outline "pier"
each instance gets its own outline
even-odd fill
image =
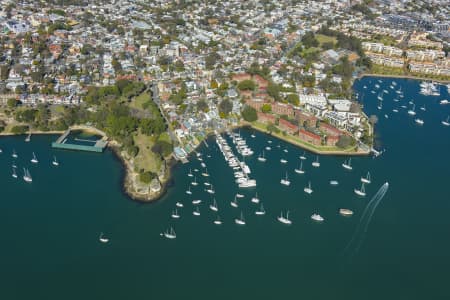
[[[105,136],[97,140],[90,140],[86,139],[74,138],[73,141],[68,141],[70,135],[72,131],[69,129],[61,135],[56,141],[52,143],[52,148],[60,149],[73,150],[82,151],[95,152],[99,152],[99,153],[103,152],[107,145],[108,144],[107,139]],[[74,142],[81,142],[79,144]]]

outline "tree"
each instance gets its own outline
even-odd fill
[[[219,112],[223,113],[226,117],[232,110],[233,106],[232,102],[227,99],[225,99],[221,101],[219,105]]]
[[[212,89],[214,89],[218,88],[218,84],[216,80],[213,79],[213,81],[212,79],[210,85]]]
[[[17,100],[13,98],[11,98],[7,100],[7,103],[8,107],[13,108],[17,106]]]
[[[251,90],[251,91],[255,90],[256,86],[255,82],[251,80],[242,80],[238,85],[238,89],[242,91],[245,90]]]
[[[279,85],[272,82],[269,82],[268,86],[267,87],[267,92],[269,96],[273,97],[275,101],[280,101],[281,99],[280,93],[280,89]]]
[[[310,31],[306,33],[305,34],[302,38],[301,41],[305,48],[317,47],[319,46],[319,42],[318,41],[315,37],[314,33]]]
[[[274,133],[278,133],[280,132],[279,128],[275,126],[272,122],[269,122],[266,127],[266,128],[269,133],[276,132]]]
[[[141,182],[148,184],[155,178],[156,178],[156,174],[150,171],[145,171],[147,172],[142,172],[139,174],[139,178]]]
[[[205,99],[200,99],[197,103],[197,110],[200,111],[207,112],[209,109],[207,102],[206,103]]]
[[[250,106],[246,106],[242,111],[241,114],[244,120],[248,122],[253,122],[257,120],[258,119],[257,112],[254,108]]]
[[[266,103],[262,105],[261,110],[264,113],[268,113],[272,111],[272,108],[270,104]]]
[[[355,145],[355,141],[351,136],[345,135],[341,135],[339,138],[338,142],[336,144],[337,147],[343,149],[347,148],[350,146]]]
[[[299,100],[299,96],[296,94],[291,94],[287,95],[287,98],[286,98],[288,102],[296,106],[298,106],[300,102]]]

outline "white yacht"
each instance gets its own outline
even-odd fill
[[[265,215],[265,210],[263,206],[263,205],[262,203],[260,207],[256,212],[255,210],[255,215]]]
[[[343,216],[351,216],[353,215],[353,211],[349,209],[347,209],[341,208],[340,210],[339,208],[339,213]]]
[[[209,188],[210,189],[206,189],[207,192],[211,194],[214,194],[215,192],[215,191],[212,184],[211,184]]]
[[[218,208],[217,203],[215,198],[214,197],[213,202],[209,207],[211,210],[217,212],[218,210]]]
[[[441,105],[445,105],[450,103],[450,101],[446,99],[442,100],[439,102]]]
[[[441,122],[444,126],[450,126],[450,116],[448,116],[447,119]]]
[[[186,190],[186,194],[187,194],[191,195],[192,193],[190,189],[190,185],[188,188],[188,190]]]
[[[424,121],[422,119],[418,118],[416,118],[415,121],[418,125],[423,125],[424,123]]]
[[[311,181],[309,181],[308,186],[304,188],[304,192],[308,193],[306,194],[311,194],[313,191],[311,187]]]
[[[393,109],[392,111],[396,113],[398,113],[398,109]]]
[[[277,217],[277,220],[282,223],[285,224],[289,225],[293,223],[292,222],[288,217],[289,217],[289,211],[287,211],[286,216],[287,217],[283,217],[283,212],[280,213],[280,216]]]
[[[52,162],[52,165],[57,166],[59,166],[59,162],[57,160],[55,156],[54,157],[54,158]]]
[[[252,203],[259,203],[260,202],[260,198],[259,200],[258,196],[256,191],[255,195],[251,200]]]
[[[365,197],[366,195],[364,183],[363,182],[360,189],[356,189],[356,187],[354,190],[355,194],[356,194],[362,197]]]
[[[197,186],[198,184],[197,180],[196,182],[196,177],[194,177],[194,181],[190,183],[194,186]]]
[[[234,196],[238,198],[242,198],[245,196],[242,194],[238,193]]]
[[[232,200],[230,204],[232,205],[230,206],[237,208],[238,206],[238,204],[236,196],[235,197],[233,201]]]
[[[14,178],[18,178],[18,176],[16,172],[15,168],[12,168],[13,173],[12,174],[13,179]]]
[[[200,211],[198,206],[196,206],[194,212],[193,210],[193,215],[196,216],[200,216]]]
[[[213,221],[213,223],[217,225],[221,225],[222,223],[221,218],[220,220],[220,216],[217,216],[216,220]]]
[[[407,114],[408,112],[408,114],[413,116],[416,115],[415,109],[415,105],[414,103],[412,109],[408,110]]]
[[[280,161],[282,164],[286,164],[288,161],[284,159],[280,159]]]
[[[318,214],[313,214],[311,217],[311,219],[315,221],[320,222],[324,221],[324,218]]]
[[[312,166],[315,167],[320,167],[319,156],[316,156],[316,159],[313,163],[312,161]]]
[[[176,239],[176,234],[173,228],[171,226],[170,230],[166,230],[163,234],[164,237],[168,239]]]
[[[257,137],[253,134],[251,134],[251,138],[254,138]]]
[[[17,158],[18,156],[15,150],[13,148],[13,152],[12,156],[13,158]]]
[[[99,237],[99,241],[102,243],[108,243],[109,241],[109,239],[105,237],[104,236],[103,232],[101,232]]]
[[[191,169],[190,169],[188,174],[186,174],[190,177],[194,177],[193,176]]]
[[[425,103],[421,108],[420,106],[420,110],[425,111],[426,111]]]
[[[349,159],[345,161],[342,165],[342,167],[348,170],[352,170],[351,162],[351,158],[349,158]]]
[[[330,185],[335,186],[336,186],[340,183],[336,180],[331,180],[330,183]]]
[[[203,201],[199,199],[194,199],[192,202],[193,205],[197,205],[201,203]]]
[[[201,167],[206,168],[206,164],[203,162],[201,162]]]
[[[31,160],[32,163],[38,163],[38,160],[34,152],[33,151],[32,156],[33,156]]]
[[[290,181],[289,181],[287,172],[286,171],[286,175],[284,179],[281,179],[280,183],[286,186],[289,186],[290,185]]]
[[[303,169],[303,161],[301,161],[299,167],[299,168],[294,169],[295,172],[299,174],[304,174],[305,172]]]
[[[265,150],[270,151],[271,149],[271,147],[270,146],[266,146],[265,149]]]
[[[176,206],[181,208],[185,206],[180,202],[176,202]]]
[[[366,184],[370,184],[371,182],[371,176],[369,171],[366,176],[367,177],[361,177],[361,182]]]
[[[288,150],[287,149],[283,149],[283,152],[288,153]]]
[[[180,218],[180,214],[179,216],[177,209],[174,209],[176,210],[172,211],[171,217],[175,219],[176,219]]]
[[[32,183],[30,182],[32,182],[32,178],[30,172],[26,169],[24,167],[23,171],[24,170],[23,180],[26,182]]]
[[[302,160],[306,160],[305,151],[303,153],[299,158]]]
[[[235,219],[235,223],[239,225],[244,225],[246,224],[244,219],[242,211],[241,212],[240,217]]]
[[[258,161],[263,162],[267,161],[266,160],[265,156],[264,155],[264,151],[262,151],[262,154],[258,157]]]

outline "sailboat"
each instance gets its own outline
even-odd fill
[[[381,110],[382,108],[382,101],[379,101],[378,106],[377,105],[378,110]]]
[[[194,181],[190,183],[194,186],[197,186],[198,184],[196,180],[196,177],[194,177]]]
[[[171,217],[175,219],[176,219],[180,218],[180,214],[179,216],[177,209],[174,209],[176,210],[172,211]]]
[[[303,169],[303,160],[302,162],[301,160],[300,165],[298,169],[296,168],[294,171],[299,174],[304,174],[305,172]]]
[[[211,184],[209,188],[205,190],[209,193],[212,194],[216,193],[215,192],[215,191],[212,184]]]
[[[304,192],[309,193],[307,194],[311,194],[313,191],[311,187],[311,181],[309,181],[308,186],[304,188]]]
[[[191,195],[192,193],[190,189],[190,187],[189,185],[187,192],[186,190],[186,194],[187,194]]]
[[[320,167],[319,157],[317,156],[316,155],[316,159],[312,164],[313,167]]]
[[[280,161],[282,164],[286,164],[288,161],[284,159],[280,159]]]
[[[416,118],[415,121],[418,125],[423,125],[424,123],[424,121],[422,119],[418,118]]]
[[[190,177],[194,177],[193,176],[191,169],[190,169],[188,174],[186,174]]]
[[[363,182],[360,189],[356,189],[356,187],[354,190],[355,194],[356,194],[362,197],[365,197],[366,195],[364,183]]]
[[[31,160],[32,163],[38,163],[37,157],[36,156],[34,152],[32,153],[33,157]]]
[[[266,158],[264,156],[264,151],[262,151],[262,156],[261,154],[258,158],[258,161],[263,162],[267,161],[266,160]]]
[[[263,205],[262,203],[260,207],[255,213],[255,215],[265,215],[265,210],[263,206]]]
[[[103,232],[101,232],[99,237],[99,241],[102,243],[108,243],[109,241],[109,239],[105,237],[104,236]]]
[[[280,216],[278,217],[277,218],[278,221],[284,224],[291,225],[289,224],[293,224],[292,223],[291,219],[290,221],[288,217],[289,215],[289,211],[287,211],[286,217],[283,217],[283,213],[281,212]]]
[[[180,202],[176,202],[176,206],[181,208],[185,206]]]
[[[287,149],[283,149],[284,152],[287,153],[288,153],[288,150]]]
[[[303,153],[299,158],[302,160],[306,160],[305,151]]]
[[[258,196],[256,191],[255,195],[251,200],[252,203],[259,203],[260,202],[260,198],[259,200]]]
[[[324,221],[324,218],[318,214],[313,214],[311,217],[311,219],[315,221],[320,222]]]
[[[221,218],[220,220],[220,216],[217,216],[216,220],[214,220],[214,224],[219,225],[223,224],[222,223]]]
[[[193,210],[193,215],[196,216],[200,216],[200,211],[198,206],[197,205],[194,211]]]
[[[289,186],[290,185],[290,181],[288,179],[288,175],[286,171],[286,175],[284,179],[281,179],[280,183],[286,186]]]
[[[207,171],[207,168],[205,168],[205,170],[202,174],[202,176],[206,177],[210,176],[209,175]]]
[[[230,206],[237,208],[238,206],[237,198],[236,195],[233,201],[232,200],[230,204],[232,205]]]
[[[12,176],[14,178],[18,178],[18,176],[16,172],[15,168],[12,168],[13,173]]]
[[[32,133],[28,134],[26,138],[25,137],[25,142],[30,142],[31,138],[31,134]]]
[[[243,212],[241,211],[240,217],[235,219],[235,223],[239,225],[244,225],[246,224],[243,216]]]
[[[201,203],[203,201],[199,199],[194,199],[192,202],[193,205],[197,205]]]
[[[217,212],[218,210],[218,208],[217,203],[215,198],[214,197],[213,202],[209,207],[211,210]]]
[[[441,122],[444,126],[450,126],[450,116],[448,116],[447,119]]]
[[[425,103],[421,108],[420,106],[420,110],[425,111],[426,111]]]
[[[342,167],[348,170],[352,170],[351,162],[351,158],[350,158],[342,164]]]
[[[416,115],[415,108],[415,104],[411,104],[413,105],[412,109],[408,110],[407,114],[408,112],[408,114],[413,116]]]
[[[383,92],[380,92],[377,97],[378,100],[383,101],[383,97],[381,96],[383,96]]]
[[[13,156],[13,158],[17,158],[18,156],[14,148],[13,150],[12,158]]]
[[[29,182],[30,183],[32,182],[32,178],[28,170],[24,168],[23,171],[24,169],[24,173],[23,178],[25,182]]]
[[[366,184],[370,184],[371,183],[371,179],[370,172],[368,172],[365,178],[363,177],[361,177],[361,182]]]
[[[54,157],[54,158],[52,162],[53,165],[55,166],[59,166],[59,162],[57,160],[55,156]]]
[[[173,228],[171,226],[170,230],[166,230],[163,235],[165,238],[170,239],[176,239],[176,234]]]

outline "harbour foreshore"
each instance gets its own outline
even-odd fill
[[[366,77],[373,77],[388,78],[407,79],[418,80],[429,81],[438,82],[442,84],[450,84],[450,80],[443,80],[439,79],[429,78],[423,76],[405,75],[392,75],[388,74],[370,73],[362,73],[358,75],[358,79]]]

